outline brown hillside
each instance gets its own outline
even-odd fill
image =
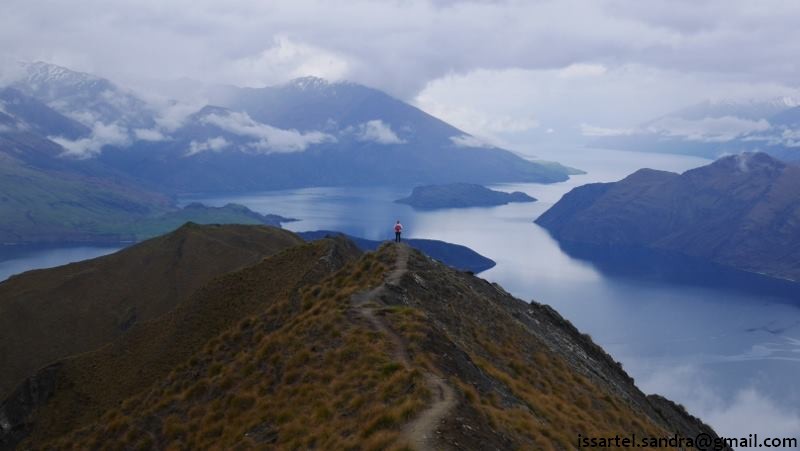
[[[177,306],[174,310],[157,319],[136,325],[129,333],[101,349],[63,360],[44,372],[50,376],[52,396],[44,406],[35,413],[35,424],[27,425],[28,419],[18,414],[13,415],[17,437],[32,433],[34,440],[59,435],[96,418],[103,412],[168,375],[175,367],[198,351],[206,342],[242,319],[272,303],[296,301],[293,297],[298,287],[315,283],[340,268],[346,261],[354,260],[360,252],[344,240],[322,240],[313,243],[295,246],[268,258],[255,265],[216,279]],[[17,402],[16,412],[34,407]],[[16,392],[18,398],[27,396],[22,386],[23,393]]]
[[[30,271],[0,283],[0,377],[0,398],[5,398],[16,385],[39,368],[53,361],[70,355],[95,349],[121,335],[135,323],[155,318],[173,309],[178,302],[217,276],[254,263],[266,256],[303,242],[295,234],[275,228],[248,226],[200,226],[188,224],[174,232],[136,245],[111,255],[46,270]]]
[[[320,282],[273,275],[280,268],[264,266],[271,260],[283,259],[283,253],[251,268],[223,277],[197,293],[197,297],[226,310],[231,306],[230,318],[243,315],[236,324],[207,341],[197,352],[142,391],[61,437],[55,437],[64,421],[81,413],[81,402],[99,389],[86,386],[128,372],[108,349],[64,362],[64,366],[38,376],[54,381],[55,396],[38,413],[36,429],[23,446],[81,449],[262,449],[576,449],[577,436],[649,435],[670,436],[675,430],[687,436],[711,430],[666,400],[646,397],[611,357],[548,307],[517,300],[497,286],[468,274],[452,270],[403,245],[389,245],[358,259]],[[243,293],[260,293],[279,279],[283,295],[262,296],[249,315],[238,300],[250,298]],[[196,310],[197,322],[179,325],[179,329],[196,327],[222,311],[215,308]],[[142,336],[144,355],[165,354],[148,336]],[[118,354],[138,347],[119,342]],[[287,251],[286,255],[310,249],[309,245]]]

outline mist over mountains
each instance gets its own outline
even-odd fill
[[[750,151],[762,151],[785,160],[800,160],[800,99],[789,97],[779,97],[764,100],[720,101],[705,101],[643,123],[631,129],[586,129],[590,146],[640,151],[675,153],[699,156],[714,159],[724,155]]]
[[[353,83],[329,83],[316,77],[299,78],[283,85],[256,89],[214,85],[203,92],[205,105],[195,109],[175,101],[156,106],[105,79],[44,63],[24,64],[23,75],[4,89],[0,108],[3,139],[12,143],[23,141],[53,148],[52,156],[81,161],[79,168],[92,166],[91,175],[124,174],[151,189],[169,193],[239,191],[310,186],[413,184],[433,181],[508,182],[558,182],[578,171],[554,163],[530,162],[510,152],[487,145],[456,128],[382,92]]]

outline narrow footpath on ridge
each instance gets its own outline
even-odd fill
[[[435,433],[437,428],[456,405],[455,393],[443,378],[423,368],[422,373],[426,383],[433,397],[432,402],[403,428],[403,434],[406,441],[415,449],[420,451],[436,449],[435,444],[436,440]],[[369,291],[352,295],[351,302],[361,316],[368,320],[375,329],[389,338],[393,345],[392,357],[407,368],[411,368],[411,360],[404,340],[388,326],[382,318],[376,315],[376,310],[386,306],[380,298],[388,286],[398,286],[401,279],[406,274],[409,255],[408,245],[396,244],[397,257],[394,267],[382,284]]]

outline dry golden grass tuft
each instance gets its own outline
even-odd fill
[[[148,390],[126,401],[89,426],[50,442],[53,447],[64,449],[82,449],[98,442],[110,448],[225,449],[249,448],[269,445],[278,449],[389,449],[396,444],[401,427],[424,406],[429,395],[420,373],[392,360],[391,343],[353,313],[349,299],[351,294],[381,284],[387,268],[372,253],[317,284],[300,289],[294,296],[274,302],[260,314],[247,317],[209,341],[201,350]],[[267,331],[265,324],[278,325]]]
[[[420,256],[409,264],[413,277],[404,277],[402,295],[392,298],[394,290],[382,290],[390,306],[371,302],[368,307],[402,340],[410,365],[396,360],[396,339],[376,330],[351,302],[352,295],[381,285],[395,261],[397,247],[388,246],[364,255],[333,274],[300,277],[285,266],[298,263],[303,252],[295,250],[284,253],[280,264],[270,268],[270,284],[263,284],[264,272],[231,274],[207,294],[215,300],[196,312],[193,325],[222,325],[211,319],[224,312],[238,311],[236,319],[209,336],[144,390],[119,402],[94,420],[47,443],[26,443],[32,448],[83,449],[235,449],[270,448],[277,449],[408,450],[402,430],[428,406],[433,399],[426,382],[430,372],[443,377],[454,390],[459,404],[440,430],[444,437],[450,432],[464,444],[465,428],[456,422],[468,417],[484,438],[521,449],[562,450],[575,448],[578,435],[604,437],[618,435],[669,436],[660,426],[597,379],[585,376],[563,354],[557,354],[501,303],[509,301],[487,283],[461,273],[443,269]],[[291,289],[272,290],[268,300],[261,299],[267,285],[280,284],[290,272],[297,281]],[[314,252],[313,258],[322,261],[327,257]],[[255,311],[235,306],[259,306]]]
[[[635,433],[639,436],[669,437],[669,433],[626,402],[572,368],[562,357],[554,354],[521,324],[506,313],[494,313],[488,308],[484,316],[453,310],[448,315],[462,315],[456,326],[458,333],[437,331],[431,317],[442,312],[406,306],[389,306],[381,312],[407,343],[416,367],[440,373],[436,363],[441,359],[437,346],[430,341],[453,339],[485,375],[492,379],[496,389],[482,392],[463,378],[464,374],[447,374],[448,380],[464,402],[479,412],[485,422],[500,435],[525,449],[559,450],[575,448],[578,435],[604,437]],[[496,388],[501,387],[517,401],[510,402]],[[438,308],[443,308],[447,300],[433,296]],[[462,299],[471,294],[451,293],[449,299]],[[460,282],[451,280],[447,284],[457,288]]]

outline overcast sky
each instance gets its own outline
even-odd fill
[[[228,0],[224,2],[205,0],[3,0],[0,6],[0,56],[5,66],[16,60],[42,60],[108,77],[124,85],[141,85],[144,80],[185,78],[252,86],[275,84],[306,74],[336,80],[349,79],[382,89],[480,136],[493,138],[558,136],[588,127],[629,127],[679,107],[706,99],[797,95],[800,30],[800,1],[675,0],[437,1]]]

